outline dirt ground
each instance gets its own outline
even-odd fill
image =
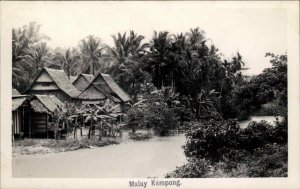
[[[73,133],[68,135],[65,140],[45,139],[18,139],[13,142],[12,151],[12,156],[15,157],[23,155],[36,154],[57,153],[82,149],[100,147],[108,145],[115,145],[121,143],[133,142],[129,135],[130,131],[128,130],[122,131],[121,136],[116,138],[112,137],[104,137],[100,142],[97,133],[88,140],[88,129],[83,129],[82,133],[83,135],[80,134],[80,130],[77,131],[77,135],[75,139]],[[138,131],[138,133],[143,133],[146,131]]]

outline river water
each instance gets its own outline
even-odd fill
[[[166,137],[155,137],[149,140],[136,142],[130,141],[117,145],[113,145],[91,149],[84,149],[80,150],[55,154],[37,155],[31,155],[16,157],[13,158],[13,177],[31,177],[74,178],[74,177],[81,178],[126,178],[133,177],[137,178],[156,177],[164,177],[166,173],[173,171],[176,167],[185,163],[186,159],[182,147],[186,141],[184,134]],[[248,120],[240,123],[241,127],[245,129],[250,121],[256,121],[265,120],[271,123],[275,121],[275,117],[269,116],[255,116]]]
[[[185,142],[185,137],[183,133],[179,135],[166,137],[157,137],[144,141],[122,143],[118,145],[113,145],[97,148],[74,151],[55,154],[37,155],[30,155],[13,158],[13,177],[52,177],[54,178],[61,177],[65,178],[70,177],[77,177],[84,178],[88,177],[103,178],[149,177],[163,177],[167,173],[174,170],[178,166],[184,164],[186,160],[182,147]]]

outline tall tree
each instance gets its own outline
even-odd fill
[[[26,56],[25,54],[21,62],[25,64],[29,66],[25,68],[29,74],[29,79],[31,83],[33,79],[34,79],[39,72],[44,66],[48,66],[51,64],[50,57],[50,49],[45,42],[43,42],[39,44],[34,46],[29,47],[26,51]]]
[[[51,67],[56,67],[60,69],[63,69],[67,74],[67,75],[69,79],[71,75],[76,75],[76,66],[81,63],[80,60],[80,54],[77,50],[76,48],[70,48],[64,49],[56,48],[53,57],[52,61],[57,62]]]
[[[145,54],[145,49],[150,46],[146,43],[142,43],[144,36],[138,34],[131,30],[129,35],[127,38],[126,32],[123,34],[119,33],[112,36],[114,41],[114,47],[109,49],[113,58],[117,60],[116,64],[108,71],[118,82],[121,86],[123,88],[128,92],[133,95],[136,87],[138,87],[137,84],[143,80],[141,68],[143,59]]]
[[[29,54],[28,53],[29,48],[35,45],[39,42],[50,39],[49,37],[45,35],[40,33],[40,29],[41,25],[36,24],[36,22],[31,22],[27,25],[22,26],[24,27],[18,28],[14,28],[12,31],[12,73],[13,87],[17,88],[18,90],[23,91],[29,84],[30,80],[28,76],[31,71],[30,69],[28,74],[28,72],[29,71],[24,68],[33,66],[32,65],[28,65],[26,61],[24,61],[25,56]]]
[[[171,37],[169,36],[169,32],[165,31],[166,32],[160,32],[154,31],[154,34],[150,43],[151,44],[147,70],[151,72],[154,85],[160,89],[164,84],[165,79],[166,81],[166,64],[167,66],[169,60],[168,56],[170,52],[169,50],[171,45]]]
[[[98,38],[92,35],[91,35],[81,40],[79,46],[82,53],[82,63],[79,68],[82,72],[91,74],[95,75],[96,72],[99,67],[99,63],[98,61],[101,56],[101,50],[105,48],[105,45],[100,42],[102,41]]]

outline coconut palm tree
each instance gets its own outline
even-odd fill
[[[168,56],[170,52],[169,50],[171,45],[171,37],[169,36],[169,32],[165,31],[166,32],[159,32],[154,31],[154,36],[152,37],[149,58],[148,62],[148,66],[147,70],[151,72],[153,77],[153,81],[156,87],[160,88],[159,89],[163,86],[164,86],[164,82],[166,79],[166,64],[167,66],[169,60]]]
[[[101,50],[107,47],[103,44],[102,44],[100,39],[92,35],[90,35],[84,39],[81,40],[79,46],[80,49],[82,54],[82,62],[78,69],[83,72],[95,75],[96,71],[99,67],[98,61],[101,56]]]
[[[206,42],[205,32],[198,27],[194,29],[191,28],[189,32],[186,33],[186,35],[188,38],[189,42],[191,45],[192,46],[197,48],[200,44],[202,44]]]
[[[66,72],[69,79],[71,75],[75,75],[76,73],[76,66],[81,63],[80,60],[80,54],[77,50],[76,48],[72,48],[64,49],[56,48],[54,54],[53,61],[56,62],[52,67],[56,67],[60,69],[62,69]]]
[[[21,28],[14,28],[12,31],[12,72],[13,86],[21,90],[25,89],[27,87],[25,86],[29,84],[30,79],[28,79],[28,74],[26,69],[24,69],[32,66],[27,64],[29,63],[28,62],[23,60],[28,53],[29,48],[41,41],[51,39],[47,36],[39,33],[41,25],[39,25],[34,22],[30,22],[29,25],[26,25]],[[20,83],[22,83],[22,86],[20,86]]]
[[[26,55],[24,55],[22,60],[21,63],[29,66],[24,68],[29,72],[29,78],[30,82],[34,79],[39,72],[44,66],[48,66],[51,65],[50,56],[50,49],[45,42],[43,42],[39,44],[34,46],[29,47],[26,51]]]
[[[125,89],[128,92],[133,95],[133,92],[138,80],[140,80],[141,66],[142,61],[145,53],[145,49],[150,46],[146,43],[142,43],[144,36],[136,34],[132,29],[129,36],[127,38],[126,32],[123,34],[119,33],[112,36],[114,41],[115,46],[109,49],[112,57],[117,60],[115,65],[111,67],[111,68],[108,72],[117,80],[121,87]]]

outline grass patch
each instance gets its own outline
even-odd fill
[[[119,139],[115,138],[103,138],[102,140],[90,139],[91,140],[85,139],[80,140],[70,139],[65,140],[43,139],[26,139],[18,141],[15,142],[13,147],[12,148],[13,156],[22,155],[35,154],[56,153],[61,152],[72,151],[80,149],[105,146],[107,145],[118,144],[120,143]]]

